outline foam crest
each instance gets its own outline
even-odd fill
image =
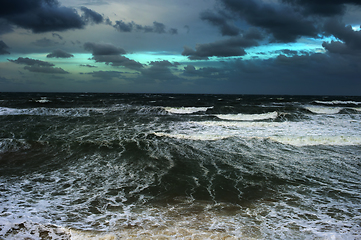
[[[319,114],[335,114],[339,113],[342,109],[341,107],[333,107],[317,106],[305,106],[304,108],[314,113]]]
[[[361,137],[355,136],[346,136],[342,135],[336,136],[319,136],[315,135],[317,136],[282,136],[284,137],[274,136],[273,136],[269,138],[273,140],[284,144],[287,144],[295,146],[302,146],[323,145],[341,146],[354,145],[361,145]]]
[[[313,102],[315,102],[315,103],[327,105],[361,105],[361,102],[351,101],[342,101],[338,100],[328,101],[319,101],[317,100]]]
[[[200,133],[196,134],[186,133],[172,133],[158,132],[154,132],[153,134],[160,137],[165,137],[181,139],[194,140],[208,141],[225,139],[231,137],[233,136],[231,134],[227,135],[225,134],[207,133]]]
[[[224,114],[214,115],[220,119],[226,120],[245,121],[265,120],[269,119],[273,119],[277,118],[278,114],[275,110],[274,112],[265,113],[261,114]]]
[[[254,139],[270,139],[284,144],[288,144],[296,146],[327,145],[361,145],[361,137],[357,133],[361,131],[360,120],[346,121],[341,117],[339,118],[332,118],[319,120],[316,116],[312,121],[298,122],[264,122],[232,121],[207,121],[183,123],[172,126],[171,130],[166,132],[162,131],[155,131],[155,135],[164,137],[168,137],[180,139],[199,140],[203,141],[224,139],[232,137]]]
[[[190,114],[198,112],[205,112],[209,109],[214,108],[212,107],[165,107],[164,109],[168,112],[174,114]]]
[[[0,115],[6,116],[7,115],[21,115],[54,116],[62,116],[66,117],[73,116],[77,117],[86,116],[90,116],[91,113],[97,113],[104,114],[104,113],[109,111],[109,109],[95,108],[47,108],[43,107],[37,108],[30,108],[20,109],[14,108],[0,107]]]
[[[48,97],[42,97],[39,99],[35,100],[35,102],[40,103],[49,103],[52,102],[48,99],[46,98]]]

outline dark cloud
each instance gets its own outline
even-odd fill
[[[134,22],[130,22],[126,23],[121,20],[120,21],[116,21],[116,24],[112,26],[120,32],[132,32],[134,27],[136,24]]]
[[[93,68],[97,68],[97,66],[95,66],[87,64],[82,64],[78,66]]]
[[[29,58],[25,58],[19,57],[18,59],[14,60],[8,59],[8,61],[18,64],[28,65],[23,68],[31,72],[46,73],[63,74],[67,74],[68,72],[63,70],[62,68],[56,68],[54,67],[55,65],[51,63],[39,60]]]
[[[66,71],[61,68],[49,67],[43,66],[39,66],[33,65],[35,66],[26,66],[23,68],[31,72],[43,73],[60,74],[66,74],[70,73]]]
[[[340,15],[344,14],[344,13],[346,9],[346,4],[350,4],[361,5],[361,2],[358,0],[317,0],[319,1],[311,0],[282,0],[283,2],[292,4],[298,7],[301,7],[303,12],[306,14],[318,15],[325,16],[331,16]]]
[[[53,38],[54,37],[57,37],[61,40],[64,38],[60,35],[56,33],[52,33]]]
[[[175,67],[179,65],[179,63],[173,63],[173,64],[167,60],[163,60],[161,61],[151,61],[149,64],[149,65],[159,67]]]
[[[91,51],[93,55],[111,55],[126,54],[126,52],[124,49],[113,46],[115,45],[104,43],[100,43],[102,44],[90,42],[86,42],[84,45],[84,49],[88,51]]]
[[[330,42],[323,42],[322,46],[328,51],[332,53],[341,54],[355,55],[359,55],[361,51],[357,51],[348,47],[345,43],[338,41],[332,41]]]
[[[130,59],[126,57],[119,55],[93,55],[92,59],[96,61],[97,62],[102,62],[107,64],[108,65],[114,66],[116,67],[121,66],[129,68],[134,70],[138,70],[142,68],[143,66],[142,64],[136,61]]]
[[[26,57],[27,58],[19,57],[18,59],[14,60],[8,59],[8,61],[18,64],[22,64],[30,66],[50,67],[55,66],[54,64],[47,62],[39,60],[33,59]]]
[[[40,47],[51,47],[59,44],[60,43],[53,40],[49,39],[45,37],[44,38],[36,40],[36,41],[32,43],[34,45]]]
[[[3,35],[4,34],[13,32],[14,30],[12,26],[7,20],[3,19],[2,20],[0,15],[0,35]]]
[[[162,23],[157,22],[155,21],[153,22],[153,26],[145,26],[137,24],[134,22],[127,22],[127,23],[121,20],[119,21],[115,21],[117,22],[113,25],[110,23],[114,28],[120,32],[130,32],[137,31],[135,32],[155,33],[162,34],[167,33],[166,28],[166,26]],[[173,35],[178,33],[178,29],[172,28],[168,31],[168,33]]]
[[[218,57],[242,56],[246,55],[244,48],[250,47],[259,45],[257,40],[261,40],[262,34],[260,33],[256,34],[257,30],[255,29],[250,29],[250,32],[245,33],[243,36],[233,37],[229,39],[217,41],[212,43],[201,44],[197,44],[194,50],[186,46],[184,48],[182,55],[187,56],[192,60],[206,60],[213,56]]]
[[[328,42],[323,42],[322,46],[329,52],[337,54],[356,55],[361,55],[361,31],[354,31],[350,25],[346,25],[340,20],[335,18],[331,18],[326,21],[323,28],[326,35],[331,35],[335,37],[340,40]]]
[[[108,5],[109,3],[103,0],[88,0],[81,5]]]
[[[88,22],[98,24],[103,22],[104,20],[103,16],[100,14],[90,9],[83,6],[81,7],[81,11],[83,11],[84,15],[82,17],[84,21],[88,23]]]
[[[11,53],[7,51],[8,48],[9,50],[9,48],[1,39],[0,42],[0,55],[9,54]]]
[[[168,31],[171,35],[175,35],[178,34],[178,30],[174,28],[170,28],[172,29],[168,29],[170,30]]]
[[[57,0],[5,0],[5,3],[2,3],[0,11],[0,18],[6,19],[9,22],[23,28],[31,30],[35,33],[39,33],[51,31],[63,31],[71,29],[82,29],[89,21],[99,23],[99,14],[91,10],[84,7],[83,9],[84,13],[83,17],[78,14],[77,11],[71,8],[61,6]]]
[[[165,29],[165,25],[162,23],[157,22],[153,22],[153,27],[151,28],[151,32],[160,33],[158,34],[166,33]]]
[[[346,45],[348,47],[352,49],[361,49],[361,31],[354,31],[350,25],[347,26],[339,20],[334,18],[326,21],[324,25],[324,30],[326,34],[330,34],[343,41]]]
[[[103,62],[107,64],[107,65],[116,66],[121,66],[136,70],[140,70],[143,66],[142,64],[136,61],[130,59],[120,55],[127,53],[124,49],[113,46],[115,45],[107,44],[101,44],[89,42],[88,42],[84,44],[84,49],[92,52],[93,56],[92,59],[96,61],[97,62]]]
[[[47,55],[47,58],[70,58],[75,56],[71,54],[59,49],[58,49],[56,50],[55,50],[51,53]]]
[[[289,5],[272,3],[268,3],[258,0],[221,0],[226,9],[233,13],[237,14],[239,18],[246,21],[253,26],[262,28],[272,35],[275,41],[280,42],[294,42],[299,38],[303,36],[314,37],[316,38],[318,34],[318,30],[315,26],[315,23],[310,19],[304,17],[301,13],[297,11]]]
[[[223,14],[216,14],[212,12],[208,11],[200,13],[200,17],[201,19],[207,21],[213,25],[219,27],[223,36],[236,36],[240,33],[240,29],[230,22],[230,20],[228,16]]]

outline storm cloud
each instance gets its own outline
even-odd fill
[[[58,49],[56,50],[55,50],[51,53],[47,55],[47,58],[70,58],[75,56],[71,54],[59,49]]]
[[[25,58],[19,57],[18,59],[14,60],[8,59],[8,61],[18,64],[26,65],[28,65],[23,68],[31,72],[44,73],[62,74],[66,74],[69,73],[61,68],[55,67],[54,68],[55,65],[51,63],[45,61],[37,60],[38,59]]]
[[[293,4],[294,6],[301,7],[304,13],[307,14],[326,16],[330,16],[341,15],[345,13],[346,8],[346,4],[348,4],[361,5],[361,2],[358,0],[321,0],[317,1],[311,0],[282,0],[283,2]]]
[[[230,22],[230,18],[225,14],[218,14],[208,11],[200,13],[200,17],[201,19],[207,21],[211,24],[219,28],[221,32],[222,36],[236,36],[240,33],[240,29]]]
[[[113,46],[115,45],[104,43],[100,43],[86,42],[84,45],[84,49],[88,51],[91,51],[93,55],[111,55],[126,54],[126,52],[124,49]]]
[[[81,9],[84,13],[82,17],[84,22],[89,23],[89,22],[92,23],[99,24],[103,22],[104,20],[103,16],[100,14],[90,9],[83,6],[82,5]]]
[[[229,38],[229,39],[217,41],[212,43],[201,44],[197,44],[194,50],[189,47],[185,46],[182,55],[187,56],[191,60],[207,60],[211,57],[224,57],[243,56],[247,54],[244,48],[247,48],[259,45],[258,40],[261,40],[263,38],[262,33],[255,29],[251,29],[241,36]]]
[[[137,32],[152,33],[156,33],[160,34],[169,33],[173,35],[178,33],[178,29],[172,28],[167,31],[166,30],[166,26],[162,23],[154,21],[152,25],[148,25],[144,26],[136,23],[132,21],[133,22],[125,22],[121,20],[119,20],[113,25],[112,26],[117,30],[120,32],[133,32],[133,31]]]
[[[124,49],[116,47],[112,44],[88,42],[84,44],[84,49],[92,52],[93,55],[92,59],[96,61],[97,62],[102,62],[112,66],[118,67],[121,66],[131,69],[136,70],[138,70],[144,66],[140,63],[123,56],[120,54],[125,54],[126,52]]]
[[[33,59],[26,57],[27,58],[19,57],[18,59],[14,60],[8,59],[8,61],[18,64],[22,64],[30,66],[50,67],[55,66],[54,64],[44,61]]]
[[[9,48],[1,39],[0,42],[0,55],[9,54],[11,53],[7,51],[8,48],[9,50]]]
[[[76,10],[72,8],[61,6],[57,0],[5,0],[0,10],[0,18],[2,18],[13,24],[22,28],[31,30],[35,33],[39,33],[53,31],[63,31],[71,29],[83,29],[88,22],[101,23],[100,19],[101,15],[87,8],[83,7],[84,15],[80,16]]]
[[[26,66],[23,68],[31,72],[43,73],[50,74],[67,74],[70,73],[66,71],[61,68],[55,67],[32,66]]]
[[[244,20],[253,26],[261,28],[271,34],[276,42],[294,42],[302,36],[313,37],[317,37],[319,31],[312,20],[304,17],[297,11],[289,5],[281,5],[274,3],[266,3],[259,0],[221,0],[227,10],[238,15],[239,18]]]

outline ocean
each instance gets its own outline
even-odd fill
[[[0,93],[0,239],[291,239],[361,239],[361,97],[220,95],[56,93]]]

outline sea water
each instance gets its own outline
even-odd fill
[[[0,238],[7,239],[361,239],[361,97],[286,96],[210,95],[131,94],[56,93],[0,93]]]

